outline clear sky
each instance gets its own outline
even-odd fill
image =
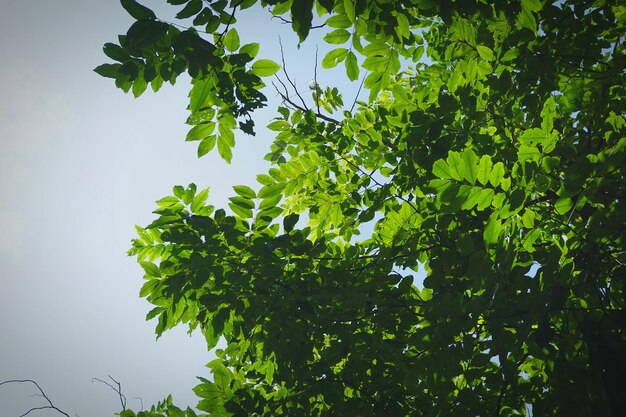
[[[107,60],[100,47],[128,29],[132,21],[116,0],[0,1],[0,380],[29,378],[38,381],[57,406],[72,415],[84,417],[104,417],[120,410],[117,396],[104,385],[92,382],[93,377],[105,379],[108,374],[119,380],[131,407],[140,409],[139,396],[147,407],[172,392],[176,404],[194,406],[197,401],[191,390],[196,384],[195,375],[209,376],[204,364],[210,361],[201,335],[187,336],[184,328],[174,329],[155,342],[154,323],[143,321],[149,305],[138,297],[142,273],[135,260],[124,255],[134,235],[133,225],[150,223],[155,200],[169,194],[173,185],[194,182],[200,187],[211,187],[210,203],[225,207],[233,184],[254,184],[255,175],[266,170],[262,160],[271,139],[267,132],[254,138],[238,135],[233,164],[229,166],[214,153],[197,160],[195,143],[184,143],[188,84],[183,77],[174,88],[166,86],[157,94],[148,93],[136,100],[115,88],[112,80],[100,77],[91,70]],[[243,42],[260,41],[260,57],[279,59],[276,29],[288,29],[258,8],[241,15],[240,33]],[[31,386],[0,386],[0,416],[13,417],[43,403]],[[314,40],[298,51],[295,47],[295,36],[283,35],[290,72],[304,89],[313,76]],[[171,15],[175,9],[161,0],[144,0],[144,4]],[[264,127],[272,113],[259,115],[257,124]],[[53,412],[38,412],[37,416],[58,416]],[[320,61],[325,49],[320,41]]]

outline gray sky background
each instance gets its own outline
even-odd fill
[[[104,385],[91,382],[94,377],[105,379],[108,373],[119,380],[132,408],[139,409],[139,396],[147,408],[171,392],[177,404],[195,406],[197,400],[191,389],[197,384],[196,375],[209,376],[204,364],[211,360],[201,335],[188,336],[183,328],[174,329],[155,342],[154,323],[143,320],[150,306],[138,296],[142,273],[135,260],[124,255],[134,235],[134,225],[150,223],[155,200],[171,193],[172,185],[194,182],[201,188],[211,186],[210,202],[225,208],[233,184],[254,184],[256,174],[266,171],[262,159],[272,138],[265,132],[253,138],[238,134],[233,164],[229,166],[214,153],[197,160],[195,143],[184,143],[188,84],[183,76],[174,88],[166,86],[156,95],[149,92],[137,100],[115,88],[112,80],[100,77],[91,70],[107,60],[100,47],[128,29],[132,21],[116,0],[1,1],[0,5],[0,380],[29,378],[37,381],[59,408],[82,417],[107,417],[120,410],[117,396]],[[297,51],[293,34],[265,11],[258,9],[241,14],[238,28],[243,42],[260,41],[260,57],[279,59],[277,30],[283,30],[288,69],[304,89],[313,75],[315,38]],[[0,386],[0,417],[16,417],[42,402],[31,385]],[[177,9],[160,0],[143,0],[144,4],[169,15]],[[269,111],[257,117],[257,127],[265,126],[273,113]],[[59,415],[49,411],[30,414],[45,417]],[[328,47],[320,43],[320,61]],[[268,89],[267,96],[275,100],[275,94]]]

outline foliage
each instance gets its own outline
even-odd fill
[[[626,199],[625,47],[626,5],[611,0],[575,1],[323,0],[262,0],[259,4],[292,23],[296,35],[304,42],[317,19],[323,22],[324,40],[334,48],[321,59],[324,69],[344,63],[348,80],[363,79],[367,100],[343,110],[339,89],[312,88],[311,109],[286,101],[269,127],[277,136],[266,158],[274,164],[267,174],[258,175],[258,187],[235,186],[229,213],[207,204],[208,191],[175,186],[173,195],[157,201],[156,221],[139,231],[131,250],[146,272],[141,295],[156,306],[147,316],[158,320],[156,335],[183,322],[204,332],[210,350],[223,338],[226,346],[209,365],[214,377],[197,385],[198,409],[212,416],[318,416],[335,415],[426,416],[525,415],[616,416],[625,409],[626,335],[624,251]],[[278,64],[256,58],[259,44],[240,45],[234,14],[259,2],[252,0],[231,1],[167,0],[182,7],[177,18],[194,20],[188,30],[158,19],[153,12],[131,0],[121,3],[137,20],[117,44],[105,44],[105,53],[118,63],[99,66],[96,72],[114,78],[118,86],[139,96],[150,82],[154,91],[186,70],[192,78],[188,140],[199,140],[199,156],[217,146],[220,154],[230,162],[235,130],[253,133],[252,112],[265,104],[262,78],[278,72]],[[320,97],[325,111],[342,115],[338,120],[320,112]],[[421,267],[427,274],[422,284],[414,275]],[[186,415],[163,409],[159,415]]]

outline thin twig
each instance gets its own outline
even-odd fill
[[[321,89],[317,81],[317,77],[318,57],[318,48],[316,44],[315,58],[314,73],[314,84],[317,112],[319,115],[320,111],[320,105],[319,101]]]
[[[350,109],[350,113],[352,113],[354,108],[356,104],[361,91],[364,84],[364,81],[366,77],[367,76],[363,75],[359,88],[357,92],[354,100],[352,105]]]
[[[233,5],[233,9],[231,13],[228,21],[226,24],[225,28],[218,38],[217,42],[215,42],[216,45],[221,44],[222,44],[223,37],[224,37],[230,27],[230,26],[235,18],[235,16],[237,9],[243,2],[243,0],[239,0],[236,4]]]
[[[110,383],[106,381],[102,380],[98,378],[93,378],[92,380],[92,384],[94,380],[104,384],[111,388],[112,390],[118,394],[122,408],[122,410],[126,410],[127,399],[126,398],[121,389],[121,384],[111,376],[109,375],[108,374],[109,379],[110,379],[118,386],[116,387],[114,386]]]
[[[286,66],[284,56],[284,50],[281,37],[279,35],[279,43],[281,52],[282,68],[283,72],[285,75],[288,81],[294,90],[295,93],[298,97],[302,103],[302,107],[308,111],[309,110],[304,100],[298,91],[297,87],[294,81],[292,81],[288,74],[286,70]]]
[[[56,407],[38,384],[38,383],[33,380],[27,379],[22,380],[9,380],[0,382],[0,386],[5,384],[14,383],[31,383],[35,385],[41,394],[36,395],[43,397],[48,403],[48,405],[37,407],[32,407],[25,413],[19,416],[23,417],[34,411],[41,410],[50,409],[54,410],[67,417],[71,417],[67,413]]]
[[[276,15],[272,15],[272,19],[273,18],[280,20],[283,24],[291,24],[294,23],[290,20],[286,19],[281,16]],[[315,25],[311,26],[311,29],[315,29],[325,27],[326,25],[326,23],[321,23],[323,24]]]
[[[140,411],[143,411],[144,410],[144,406],[143,401],[141,397],[133,397],[133,399],[136,399],[140,401]]]
[[[280,91],[276,85],[272,82],[277,92],[281,97],[283,101],[295,108],[304,112],[310,110],[301,106],[295,103],[290,99],[288,95]],[[339,121],[333,118],[320,113],[316,113],[315,116],[328,122],[339,124]],[[284,85],[279,78],[279,82]]]

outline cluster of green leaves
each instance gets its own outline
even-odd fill
[[[192,26],[182,29],[180,25],[159,20],[153,11],[133,0],[121,0],[122,5],[136,21],[124,35],[120,35],[117,43],[106,43],[103,52],[117,63],[100,65],[95,70],[98,74],[115,79],[117,86],[127,92],[131,89],[135,97],[141,96],[149,84],[154,92],[158,91],[165,81],[174,84],[178,76],[186,71],[193,78],[193,86],[190,92],[189,117],[187,123],[193,126],[186,139],[190,141],[199,141],[198,156],[206,154],[217,144],[220,155],[230,162],[235,141],[233,132],[237,126],[244,132],[254,135],[254,124],[251,113],[265,104],[267,98],[259,91],[264,85],[260,77],[267,77],[277,72],[280,67],[275,62],[265,59],[255,59],[259,50],[259,43],[241,45],[237,30],[231,26],[236,22],[235,15],[236,9],[250,7],[254,2],[241,2],[229,12],[227,0],[204,3],[200,0],[168,0],[169,4],[186,6],[175,16],[179,19],[192,19]],[[202,33],[211,35],[211,39],[203,38]]]
[[[155,405],[153,405],[149,411],[141,411],[136,413],[132,410],[128,409],[123,410],[119,415],[121,417],[160,417],[164,416],[173,417],[198,417],[194,410],[188,407],[185,411],[172,404],[172,397],[170,394],[167,398]]]
[[[147,316],[158,319],[157,334],[183,322],[202,331],[211,350],[222,337],[226,345],[209,365],[214,377],[197,386],[198,408],[212,416],[301,416],[352,415],[419,416],[532,415],[617,416],[626,408],[626,358],[625,202],[626,130],[626,6],[617,1],[499,1],[276,0],[260,2],[278,16],[289,13],[295,33],[305,41],[315,12],[325,21],[325,42],[336,46],[321,60],[325,69],[344,62],[348,80],[363,76],[369,99],[334,120],[307,109],[281,107],[269,127],[277,135],[266,158],[273,164],[268,173],[257,176],[259,187],[235,186],[229,213],[206,204],[208,192],[176,186],[173,195],[158,201],[157,219],[139,233],[129,254],[136,255],[146,273],[141,295],[156,306]],[[141,38],[158,59],[186,60],[193,82],[191,112],[199,118],[190,136],[201,141],[202,154],[212,148],[214,128],[230,148],[237,116],[224,91],[261,88],[254,69],[230,63],[239,43],[229,26],[236,9],[252,6],[256,1],[174,1],[194,10],[221,9],[220,24],[206,31],[218,33],[209,61],[191,65],[184,48],[165,55],[159,48],[175,37],[171,24],[158,38],[149,30],[132,30],[121,43],[126,51]],[[324,98],[327,112],[342,106],[340,90],[314,88],[311,101]],[[151,27],[164,24],[144,10],[123,1],[130,13]],[[250,110],[263,103],[244,94],[235,107]],[[119,85],[130,89],[130,84],[122,64],[113,70]],[[422,267],[427,273],[422,285],[411,274]],[[248,77],[240,84],[233,81],[237,67]]]

